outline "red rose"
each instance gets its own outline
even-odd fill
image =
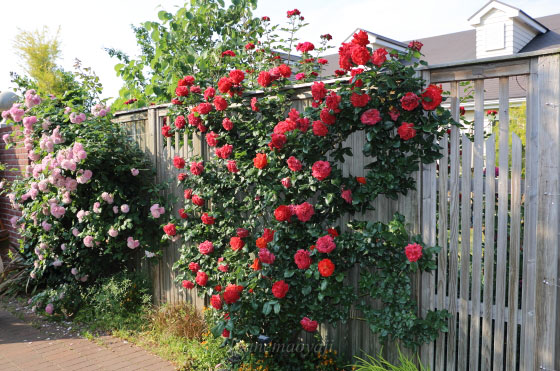
[[[176,169],[181,169],[185,167],[185,160],[182,158],[178,156],[175,156],[173,160],[174,167],[178,168]]]
[[[287,140],[286,136],[283,134],[275,134],[275,133],[271,135],[271,141],[269,145],[271,149],[275,148],[281,150],[285,144]]]
[[[171,236],[175,236],[176,234],[176,228],[174,224],[170,223],[163,227],[164,232],[168,235]]]
[[[186,189],[184,192],[184,198],[187,199],[191,199],[193,194],[193,190],[191,189]]]
[[[204,94],[204,98],[207,102],[208,101],[215,96],[215,92],[216,92],[214,88],[213,87],[209,87],[205,90]]]
[[[193,175],[200,175],[202,174],[204,170],[204,166],[202,161],[198,162],[194,162],[193,160],[190,165],[190,170]]]
[[[161,131],[163,136],[166,137],[172,137],[172,134],[170,133],[171,127],[167,125],[163,125]]]
[[[332,40],[332,35],[328,34],[324,34],[319,37],[328,41]]]
[[[249,236],[249,231],[247,229],[243,228],[237,228],[236,231],[237,236],[241,238],[245,238]]]
[[[314,82],[312,86],[311,87],[311,92],[314,100],[317,101],[322,101],[323,99],[327,94],[327,89],[325,88],[325,84],[322,82]]]
[[[233,284],[229,284],[224,291],[223,298],[224,296],[224,301],[228,304],[232,304],[239,300],[240,298],[241,293],[243,289],[243,286]]]
[[[323,58],[318,58],[317,63],[323,65],[328,64],[328,60]]]
[[[330,175],[331,171],[331,166],[329,162],[327,161],[318,161],[313,164],[312,169],[312,176],[321,181],[328,177]]]
[[[255,258],[253,262],[250,266],[254,271],[259,271],[261,269],[261,265],[259,259],[257,258]]]
[[[281,179],[281,184],[286,188],[290,188],[291,186],[291,179],[288,177],[286,177]]]
[[[212,295],[210,301],[211,305],[214,309],[218,310],[222,309],[222,301],[220,297],[220,295]]]
[[[182,286],[186,289],[190,289],[194,288],[194,283],[191,281],[183,280],[182,282]]]
[[[329,235],[333,237],[334,239],[334,237],[338,237],[339,235],[338,231],[334,228],[329,228],[327,231]]]
[[[424,44],[418,41],[411,41],[408,46],[408,48],[409,48],[416,51],[420,51],[423,45]]]
[[[465,108],[462,106],[460,106],[460,116],[464,116],[466,111],[465,112]]]
[[[184,103],[182,102],[178,99],[177,98],[173,98],[171,101],[172,104],[177,105],[181,105]]]
[[[411,111],[418,107],[420,98],[415,94],[411,92],[407,92],[401,99],[401,105],[403,109],[407,111]]]
[[[188,268],[189,266],[189,271],[190,269],[193,273],[197,273],[200,269],[201,268],[199,264],[195,262],[190,262]]]
[[[324,277],[328,277],[332,275],[334,271],[335,267],[335,266],[330,259],[322,259],[318,264],[318,269],[320,274]]]
[[[441,104],[442,100],[442,88],[432,84],[430,84],[421,95],[422,99],[422,105],[425,110],[433,110]]]
[[[208,276],[205,272],[201,271],[198,271],[195,280],[198,285],[202,286],[206,286],[208,280]]]
[[[233,129],[234,126],[232,122],[229,118],[224,118],[222,122],[222,125],[224,129],[228,131],[232,129]]]
[[[416,135],[416,130],[413,128],[415,124],[411,123],[403,122],[399,128],[397,130],[398,134],[402,140],[408,140],[414,138]]]
[[[201,125],[202,121],[202,120],[198,115],[197,117],[194,113],[190,113],[188,116],[188,121],[191,126],[197,126]]]
[[[288,166],[290,170],[296,172],[301,170],[302,169],[302,165],[300,161],[296,158],[294,156],[290,156],[287,161]]]
[[[231,80],[234,84],[239,84],[243,81],[245,76],[243,72],[243,71],[236,69],[231,71],[230,70],[229,76]]]
[[[271,21],[270,20],[270,18],[268,16],[264,16],[260,19],[265,22]]]
[[[379,67],[387,60],[386,56],[388,53],[386,49],[382,48],[378,48],[373,52],[372,59],[372,63],[377,66]]]
[[[356,177],[356,181],[361,184],[366,184],[366,178],[364,177]]]
[[[231,250],[237,251],[244,247],[245,243],[240,237],[231,237],[230,240],[230,247],[233,249]]]
[[[222,290],[222,286],[221,285],[217,285],[214,287],[214,291],[219,292],[223,291]]]
[[[217,157],[222,159],[226,159],[230,157],[232,153],[233,149],[233,146],[229,144],[224,145],[224,146],[217,148],[215,152]]]
[[[258,101],[256,97],[253,97],[251,100],[251,107],[252,111],[257,112],[259,111],[258,104],[257,106]]]
[[[282,121],[275,125],[273,132],[276,134],[283,134],[290,131],[297,129],[297,123],[293,120],[289,118],[284,121]]]
[[[222,337],[227,338],[231,337],[230,336],[230,331],[224,328],[222,332]]]
[[[360,117],[361,121],[364,125],[374,125],[380,121],[381,121],[381,119],[380,112],[376,109],[369,109],[362,113],[361,118]]]
[[[307,202],[305,202],[295,207],[295,212],[297,217],[301,222],[305,222],[309,221],[314,214],[314,206]]]
[[[208,255],[214,251],[214,248],[213,243],[207,240],[199,244],[198,249],[200,253],[204,255]]]
[[[347,203],[352,204],[352,191],[349,189],[345,190],[344,189],[341,193],[341,196]]]
[[[273,295],[275,297],[279,299],[284,298],[289,290],[289,285],[284,282],[286,281],[282,280],[274,283],[271,290]]]
[[[185,97],[189,95],[190,91],[188,87],[186,86],[178,86],[175,90],[175,94],[180,97]]]
[[[336,243],[335,245],[332,235],[326,235],[319,238],[318,239],[316,243],[316,248],[319,252],[324,253],[329,253],[333,251],[336,247]]]
[[[228,171],[232,173],[236,173],[240,171],[239,170],[237,167],[237,164],[235,160],[228,160],[227,167]]]
[[[284,205],[280,205],[274,212],[275,217],[277,221],[281,222],[285,221],[289,221],[292,215],[291,211],[289,206]]]
[[[193,195],[192,198],[193,205],[194,204],[198,206],[203,206],[205,201],[203,201],[205,200],[197,195]]]
[[[301,52],[303,53],[307,53],[314,50],[314,44],[313,44],[310,42],[306,42],[302,43],[298,43],[297,47],[296,45],[296,50]]]
[[[311,260],[309,251],[301,249],[299,250],[298,250],[294,256],[294,260],[299,269],[308,269],[311,264]]]
[[[215,107],[217,111],[222,111],[226,109],[227,109],[228,105],[227,101],[221,96],[216,96],[213,101],[214,107]]]
[[[260,249],[266,248],[268,243],[264,237],[258,237],[256,241],[256,246]]]
[[[271,74],[267,71],[261,71],[257,79],[258,84],[262,86],[263,87],[267,87],[271,84],[272,80]]]
[[[351,57],[353,62],[357,65],[364,65],[369,61],[371,57],[370,53],[366,47],[358,45],[356,45],[352,47]]]
[[[287,11],[287,16],[288,18],[299,15],[301,14],[299,10],[298,9],[294,9],[290,11]]]
[[[212,109],[212,105],[209,103],[200,103],[196,108],[196,110],[199,114],[204,115],[208,114]]]
[[[273,264],[275,259],[275,255],[266,248],[261,248],[259,251],[258,256],[260,261],[264,264]]]
[[[233,83],[231,79],[227,77],[222,77],[218,82],[218,89],[221,93],[225,93],[224,94],[229,92],[233,85]]]
[[[363,31],[365,30],[360,30],[359,32],[354,34],[353,37],[352,43],[355,44],[360,45],[365,47],[366,46],[369,44],[369,40],[367,32]]]
[[[339,69],[335,70],[335,75],[338,76],[344,76],[346,73],[346,71],[342,70],[337,70]]]
[[[328,133],[328,127],[321,121],[315,121],[312,126],[313,128],[313,134],[317,136],[326,136]]]
[[[285,64],[281,64],[278,68],[281,75],[282,76],[285,78],[289,78],[290,77],[292,72],[290,67]]]
[[[272,242],[274,237],[275,231],[267,228],[265,228],[263,233],[263,237],[267,243],[270,242]]]
[[[326,98],[325,102],[328,109],[332,110],[336,113],[340,112],[339,105],[340,107],[341,100],[341,96],[337,95],[335,92],[331,92]]]
[[[188,215],[183,208],[182,208],[178,210],[178,213],[181,219],[187,219],[188,217]]]
[[[416,243],[412,244],[410,244],[405,247],[405,252],[407,259],[411,262],[415,262],[419,260],[422,256],[422,246]]]
[[[393,107],[392,107],[389,112],[389,114],[392,120],[395,121],[397,120],[400,115],[400,113],[397,108]]]
[[[207,225],[213,225],[215,222],[215,218],[210,216],[206,213],[203,213],[201,217],[202,222]]]
[[[330,125],[335,123],[336,121],[336,117],[333,115],[331,115],[328,108],[325,108],[321,111],[320,116],[321,121],[327,125]]]
[[[194,77],[189,75],[184,77],[178,81],[178,86],[190,86],[194,84],[195,80],[195,78]]]
[[[224,57],[228,56],[233,57],[237,56],[236,55],[233,51],[229,50],[225,50],[227,51],[222,52],[221,56]]]
[[[246,44],[245,47],[246,50],[250,50],[255,49],[255,44],[254,44],[250,42]]]
[[[201,93],[201,89],[200,86],[191,86],[190,88],[190,92],[192,93],[199,94]]]
[[[370,99],[370,96],[367,94],[362,94],[352,93],[351,99],[350,99],[353,106],[356,107],[362,107],[366,106]]]
[[[307,317],[304,317],[300,322],[301,325],[303,329],[307,332],[315,332],[317,329],[318,325],[317,321],[313,321]]]
[[[261,153],[257,153],[255,158],[253,159],[254,165],[256,168],[261,169],[265,168],[267,165],[267,158],[266,154]]]
[[[181,129],[185,127],[186,123],[185,117],[181,115],[176,118],[174,123],[176,128],[179,129]]]
[[[309,118],[305,117],[307,118],[302,118],[298,119],[297,124],[298,128],[302,133],[306,133],[308,129],[310,121],[309,122]]]

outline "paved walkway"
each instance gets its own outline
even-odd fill
[[[98,339],[104,343],[102,346],[83,338],[67,336],[52,338],[27,323],[21,321],[8,312],[0,310],[0,370],[23,370],[27,371],[44,370],[82,370],[175,370],[172,364],[153,355],[138,347],[111,336],[105,336]]]

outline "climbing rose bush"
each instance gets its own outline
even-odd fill
[[[160,220],[167,218],[165,203],[157,194],[158,189],[153,183],[154,175],[151,164],[118,124],[111,122],[110,108],[99,103],[89,106],[83,98],[87,94],[81,90],[71,91],[62,99],[51,96],[40,96],[33,88],[25,91],[25,102],[16,104],[2,115],[15,128],[7,142],[22,142],[30,161],[24,174],[10,185],[8,196],[14,208],[21,210],[21,218],[14,217],[12,223],[19,228],[21,253],[33,266],[30,276],[32,284],[57,290],[57,296],[51,298],[50,311],[62,309],[65,301],[58,300],[75,291],[73,287],[93,284],[97,278],[110,275],[121,270],[131,262],[139,250],[143,258],[150,259],[160,254]]]
[[[168,237],[177,236],[184,242],[177,265],[183,287],[210,298],[216,324],[213,333],[227,337],[226,341],[255,341],[257,336],[266,335],[276,342],[294,342],[302,331],[315,332],[321,323],[335,324],[348,318],[351,304],[361,309],[372,330],[384,338],[399,339],[410,348],[435,339],[445,327],[447,312],[429,311],[423,318],[419,317],[411,293],[411,273],[435,269],[434,257],[438,248],[422,245],[420,238],[407,235],[404,218],[398,215],[388,224],[361,221],[379,194],[394,198],[416,187],[412,175],[421,162],[430,163],[438,159],[440,149],[436,143],[453,123],[448,112],[441,108],[442,90],[416,76],[413,59],[421,56],[415,48],[403,53],[383,49],[371,50],[367,34],[361,31],[339,49],[340,80],[329,84],[317,80],[309,86],[313,100],[303,112],[289,106],[294,91],[285,87],[293,83],[291,78],[303,72],[276,59],[268,67],[245,73],[235,68],[212,81],[198,80],[195,75],[179,79],[177,95],[168,121],[173,124],[163,126],[162,135],[173,138],[176,132],[182,138],[198,134],[208,146],[208,158],[185,159],[187,171],[177,182],[184,188],[186,220],[176,218],[163,228]],[[359,149],[369,160],[355,175],[344,172],[354,155],[349,145],[350,138],[363,138],[364,147]],[[358,292],[346,278],[353,267],[361,267]],[[250,76],[256,76],[262,93],[249,93],[246,88]],[[373,309],[366,303],[367,296],[383,302],[383,309]],[[313,48],[303,42],[298,47],[304,58]],[[342,217],[351,220],[345,226],[340,223]]]

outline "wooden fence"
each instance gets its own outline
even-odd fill
[[[422,166],[417,175],[417,190],[395,201],[379,197],[375,211],[360,216],[365,219],[388,221],[396,210],[405,215],[411,232],[421,234],[426,243],[443,247],[437,258],[438,268],[434,274],[425,274],[415,279],[415,294],[422,316],[429,309],[447,309],[451,314],[448,333],[442,333],[436,341],[420,348],[420,360],[432,370],[560,370],[559,250],[560,104],[560,49],[545,53],[530,53],[429,67],[419,71],[427,82],[448,85],[450,92],[447,102],[454,118],[459,122],[462,82],[472,81],[474,85],[475,119],[472,131],[453,129],[440,142],[443,157],[436,163]],[[167,112],[165,106],[155,106],[146,109],[117,113],[115,119],[127,126],[130,134],[150,156],[156,166],[159,181],[174,178],[178,172],[172,167],[172,158],[177,154],[187,157],[194,155],[208,156],[209,151],[201,137],[193,137],[194,151],[172,146],[169,138],[165,147],[160,128]],[[335,348],[347,354],[377,353],[382,346],[356,311],[352,311],[350,320],[345,325],[321,327],[321,331]],[[175,282],[172,266],[180,254],[177,244],[165,248],[163,259],[153,271],[156,302],[190,301],[200,308],[205,302],[194,293],[188,295]],[[509,130],[509,86],[516,76],[526,76],[527,82],[526,138],[521,138]],[[499,84],[499,128],[492,134],[484,129],[485,84]],[[345,144],[355,149],[352,161],[346,161],[344,175],[362,176],[368,160],[360,154],[365,138],[361,133],[354,133]],[[293,105],[299,110],[310,103],[309,85],[298,87],[299,96]],[[357,285],[357,275],[354,271],[347,279]],[[180,196],[181,190],[172,187],[171,192]]]

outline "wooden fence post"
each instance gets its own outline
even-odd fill
[[[558,316],[558,278],[559,238],[558,233],[559,221],[560,141],[560,53],[548,56],[541,56],[538,60],[539,93],[538,148],[538,167],[537,174],[538,180],[538,206],[536,226],[536,270],[537,274],[536,285],[536,347],[537,351],[535,369],[554,370],[558,368],[559,361],[555,358],[559,355],[557,334]]]

